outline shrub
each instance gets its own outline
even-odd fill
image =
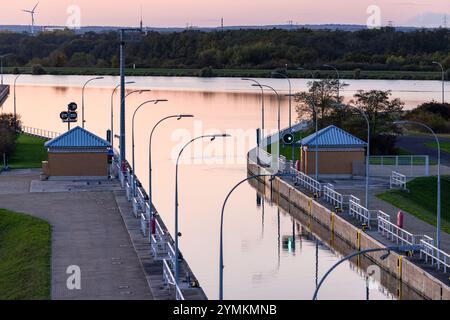
[[[38,64],[34,64],[32,67],[32,74],[35,75],[42,75],[47,74],[46,70],[41,66],[43,65]]]

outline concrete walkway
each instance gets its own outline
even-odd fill
[[[389,189],[389,180],[381,178],[372,178],[372,182],[370,186],[369,201],[369,209],[374,210],[381,210],[390,215],[391,219],[394,223],[397,221],[397,214],[400,209],[376,197],[376,195],[384,192]],[[414,234],[426,234],[436,240],[436,227],[404,211],[404,229]],[[360,199],[363,205],[365,202],[365,182],[362,178],[358,180],[351,180],[333,181],[335,186],[336,191],[342,194],[349,195],[351,194]],[[441,231],[441,247],[446,252],[450,252],[450,234]]]
[[[21,212],[41,218],[49,222],[52,226],[52,299],[154,299],[149,287],[141,265],[132,244],[116,203],[114,192],[120,188],[117,182],[109,182],[100,184],[81,182],[39,182],[39,170],[18,170],[0,174],[0,208]],[[81,290],[69,290],[65,284],[70,275],[66,273],[67,266],[78,265],[81,270]]]

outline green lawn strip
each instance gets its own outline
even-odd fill
[[[281,155],[285,156],[287,160],[291,160],[292,158],[292,145],[285,145],[282,143],[280,143],[280,155]],[[295,138],[294,141],[298,142],[300,140],[305,137],[309,135],[309,133],[305,132],[297,132],[293,134]],[[300,148],[298,147],[294,147],[294,156],[296,160],[300,160]],[[276,143],[273,143],[267,147],[267,152],[271,153],[272,147]]]
[[[9,164],[12,169],[34,168],[38,168],[42,167],[42,161],[47,160],[47,152],[44,147],[45,139],[40,138],[21,134],[18,138],[16,142],[16,148],[9,160]]]
[[[47,222],[27,215],[0,209],[0,300],[39,300],[50,299],[51,285],[51,227]]]
[[[444,141],[445,142],[440,142],[440,147],[441,151],[445,152],[450,154],[450,142]],[[431,149],[437,149],[437,143],[435,142],[428,142],[424,144],[426,145],[425,146]]]
[[[437,177],[420,177],[422,178],[417,178],[407,183],[408,192],[399,190],[390,190],[376,196],[377,197],[407,212],[432,225],[436,225],[437,192]],[[444,196],[450,193],[450,176],[446,176],[441,178],[441,220],[442,230],[450,234],[450,197]]]

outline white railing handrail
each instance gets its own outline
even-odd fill
[[[372,211],[369,210],[353,199],[351,198],[349,201],[349,213],[352,217],[353,216],[364,223],[370,228],[371,214]],[[355,198],[358,200],[360,199]]]
[[[416,236],[404,229],[399,227],[391,222],[385,219],[380,215],[377,217],[378,222],[378,226],[382,233],[386,233],[387,237],[394,242],[404,244],[413,245],[417,245]]]
[[[323,189],[323,187],[321,183],[310,177],[302,172],[299,171],[294,168],[291,168],[290,173],[290,174],[294,175],[294,179],[304,187],[309,190],[316,193],[317,193],[319,197]]]
[[[344,196],[336,191],[334,189],[333,185],[329,184],[323,186],[323,195],[325,200],[333,205],[338,207],[339,209],[343,210],[344,204]]]
[[[430,257],[432,260],[432,265],[436,260],[438,268],[440,267],[440,264],[443,264],[445,273],[447,272],[447,268],[450,267],[450,255],[447,253],[439,249],[425,240],[421,239],[420,244],[422,245],[423,249],[421,249],[421,256],[423,253],[426,257]]]
[[[22,125],[21,127],[21,131],[24,133],[41,137],[51,139],[58,137],[60,135],[62,135],[60,133],[44,129],[41,129]]]

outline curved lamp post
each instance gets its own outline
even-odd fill
[[[278,72],[274,71],[270,74],[280,76],[284,78],[288,81],[289,89],[288,95],[289,99],[289,133],[292,134],[292,87],[291,81],[288,75]],[[292,145],[292,157],[293,165],[296,165],[294,164],[295,158],[294,160],[295,154],[295,140],[294,143]]]
[[[223,204],[221,213],[220,230],[220,240],[219,247],[220,245],[219,270],[219,300],[223,300],[223,271],[224,267],[223,248],[223,236],[224,214],[225,208],[228,200],[233,192],[241,185],[245,182],[255,178],[264,177],[271,177],[272,181],[275,177],[288,176],[293,176],[290,174],[261,174],[259,175],[253,175],[246,178],[237,183],[230,191],[226,197]]]
[[[254,82],[254,85],[252,86],[256,86],[260,88],[261,90],[261,123],[262,121],[261,127],[262,125],[261,131],[262,129],[261,135],[261,139],[264,139],[265,121],[265,110],[264,93],[264,89],[262,84],[256,80],[248,78],[243,78],[240,80],[246,81],[250,81]]]
[[[18,79],[21,75],[22,74],[19,74],[15,77],[14,82],[13,88],[14,90],[14,97],[13,102],[14,100],[14,125],[16,130],[17,130],[17,126],[16,117],[17,117],[16,112],[16,83]]]
[[[441,179],[440,174],[441,154],[439,138],[431,128],[425,124],[420,122],[410,121],[395,121],[394,124],[401,125],[408,124],[412,124],[421,126],[429,131],[434,137],[436,141],[437,145],[438,160],[437,169],[437,216],[436,237],[436,247],[440,250],[441,235],[440,237],[441,221]]]
[[[340,74],[337,68],[332,65],[326,64],[322,66],[325,67],[326,67],[334,69],[337,75],[338,84],[337,91],[337,98],[339,103],[340,99]]]
[[[136,178],[135,159],[135,152],[134,123],[136,114],[141,107],[150,103],[157,104],[160,102],[166,102],[169,100],[163,99],[156,99],[154,100],[149,100],[144,102],[137,107],[134,112],[132,118],[132,166],[134,179],[133,180],[133,196],[136,196]]]
[[[441,63],[434,61],[432,63],[437,65],[440,66],[441,70],[442,80],[442,104],[446,103],[445,102],[445,72],[443,67]]]
[[[278,92],[272,86],[266,85],[262,85],[262,87],[267,88],[273,91],[277,97],[278,107],[277,123],[278,133],[282,132],[281,131],[281,119],[280,121],[281,115],[281,98]],[[254,85],[251,86],[259,86],[254,84]]]
[[[87,84],[95,80],[100,80],[105,78],[103,77],[95,77],[90,79],[85,82],[82,88],[82,128],[84,128],[85,121],[84,118],[84,91]]]
[[[186,147],[192,143],[197,140],[209,138],[212,141],[219,137],[231,137],[227,134],[215,134],[213,135],[203,135],[192,139],[183,146],[178,155],[176,162],[175,185],[175,243],[175,258],[174,256],[175,262],[175,284],[177,289],[179,286],[179,258],[178,239],[181,235],[178,230],[178,208],[179,204],[178,195],[178,171],[179,161],[182,154]]]
[[[111,143],[113,151],[114,151],[114,120],[113,122],[114,114],[114,95],[116,91],[120,86],[120,84],[118,84],[113,90],[111,96],[111,105],[110,109],[111,119],[111,127],[110,125],[111,133]],[[130,82],[126,82],[126,84],[132,84],[136,82],[134,81],[128,81]]]
[[[367,140],[366,161],[366,172],[365,201],[365,205],[366,209],[369,209],[369,188],[370,172],[369,174],[370,166],[370,136],[371,132],[370,127],[370,122],[368,117],[366,113],[360,109],[355,107],[351,105],[339,104],[340,103],[333,105],[338,108],[343,109],[347,107],[359,112],[362,115],[366,122],[367,126]]]
[[[327,271],[318,284],[315,290],[312,300],[317,300],[317,295],[320,288],[323,283],[333,270],[342,263],[354,257],[359,255],[368,253],[375,252],[387,251],[388,252],[380,257],[381,260],[385,260],[389,255],[391,251],[401,252],[414,251],[420,250],[420,246],[414,245],[407,245],[405,246],[393,246],[381,248],[375,248],[358,251],[343,258],[336,263]]]
[[[151,224],[152,223],[153,215],[153,208],[152,203],[153,205],[152,197],[153,193],[152,184],[152,140],[155,129],[163,122],[169,119],[176,118],[179,120],[183,118],[187,118],[194,117],[193,115],[186,115],[182,114],[180,115],[174,115],[165,117],[158,121],[154,126],[151,131],[149,139],[149,205],[150,209],[149,220]],[[149,233],[149,242],[151,243],[152,232],[152,228],[150,223]]]

